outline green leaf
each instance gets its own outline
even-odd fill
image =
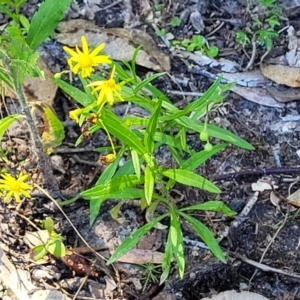
[[[135,169],[134,168],[132,159],[131,158],[127,160],[124,165],[119,168],[116,174],[116,177],[126,175],[133,174],[135,173]],[[144,161],[141,157],[139,160],[139,164],[141,165]]]
[[[109,181],[103,184],[99,184],[92,188],[85,191],[81,192],[81,196],[84,198],[89,200],[103,198],[107,197],[114,193],[124,190],[127,188],[135,186],[144,182],[144,177],[136,178],[138,177],[134,174],[130,175],[126,175],[118,177],[115,177]]]
[[[145,197],[148,205],[150,205],[152,198],[154,188],[155,180],[155,175],[151,167],[147,164],[145,170],[145,181],[144,183]]]
[[[66,250],[64,245],[61,239],[52,238],[46,245],[46,247],[49,253],[56,257],[64,257],[66,254]]]
[[[57,78],[53,78],[53,81],[65,92],[73,99],[75,100],[83,106],[85,107],[93,103],[93,101],[88,95],[88,94],[69,84],[62,80]]]
[[[6,84],[13,90],[15,90],[15,89],[12,77],[8,74],[8,72],[5,68],[1,67],[0,68],[0,81],[2,81]]]
[[[135,173],[137,176],[137,178],[140,178],[141,174],[140,161],[138,154],[136,150],[131,150],[131,155],[134,168],[135,172]]]
[[[140,228],[124,240],[122,243],[115,251],[109,259],[107,263],[107,264],[111,264],[115,262],[119,258],[124,255],[130,250],[136,246],[136,245],[141,239],[156,223],[160,221],[168,215],[169,214],[165,214],[158,217],[151,222],[146,224]]]
[[[174,208],[171,205],[170,210],[171,223],[169,231],[170,239],[170,240],[175,258],[179,269],[179,274],[181,278],[183,278],[185,266],[184,250],[183,245],[183,236],[180,224],[180,221]]]
[[[226,205],[221,201],[215,200],[211,201],[209,201],[199,204],[182,208],[179,210],[182,211],[195,210],[208,211],[212,211],[217,212],[221,211],[227,216],[232,216],[236,215],[236,212],[232,210]]]
[[[181,127],[179,131],[180,142],[181,144],[182,149],[184,149],[185,150],[187,146],[186,128],[185,127]]]
[[[110,180],[114,175],[115,174],[118,167],[120,161],[123,156],[125,150],[124,148],[120,150],[116,157],[115,161],[109,165],[107,166],[98,179],[95,185],[104,184]]]
[[[151,116],[148,122],[144,137],[144,143],[147,151],[152,154],[154,150],[154,138],[157,126],[159,114],[160,114],[162,102],[162,99],[159,99],[157,103]]]
[[[166,73],[156,73],[148,77],[138,84],[135,88],[133,92],[133,94],[137,94],[141,89],[148,86],[150,82],[159,77],[165,74]]]
[[[243,148],[249,150],[253,150],[254,148],[253,146],[243,139],[237,136],[229,131],[212,124],[207,124],[207,129],[209,136],[217,138],[225,141],[235,145],[241,148]],[[195,132],[201,133],[204,129],[204,124],[199,124],[193,121],[189,118],[185,116],[175,120],[178,124],[185,126],[187,129],[197,131]]]
[[[0,120],[0,141],[2,141],[3,136],[5,132],[9,127],[12,123],[19,119],[19,118],[24,117],[23,115],[19,114],[15,114],[8,116]]]
[[[127,200],[128,199],[125,199],[121,201],[110,210],[110,214],[113,219],[117,221],[118,221],[119,218],[118,217],[119,212],[122,206]]]
[[[165,250],[163,259],[162,264],[163,273],[162,274],[160,278],[160,285],[166,281],[169,275],[170,271],[173,254],[172,249],[171,238],[171,234],[169,230],[169,232],[167,242],[165,246]]]
[[[187,220],[187,221],[193,228],[205,243],[216,257],[223,262],[226,263],[226,260],[224,254],[215,238],[210,230],[202,223],[196,219],[189,215],[182,212],[179,212],[181,216]]]
[[[46,153],[50,154],[53,150],[53,148],[60,146],[65,137],[64,127],[62,123],[57,117],[53,110],[52,109],[49,105],[45,103],[40,103],[42,104],[37,107],[41,110],[42,114],[42,117],[45,125],[45,129],[42,135],[42,142],[45,149]]]
[[[143,154],[148,153],[146,149],[143,145],[138,137],[120,121],[115,116],[111,116],[114,114],[106,114],[102,116],[102,120],[106,128],[109,132],[111,134],[121,141],[127,146],[131,148],[136,150],[139,154]]]
[[[38,10],[34,15],[31,22],[28,34],[27,41],[28,45],[35,51],[41,43],[52,33],[62,19],[64,15],[64,13],[71,4],[72,0],[59,0],[61,1],[53,0],[45,0],[40,6]]]
[[[219,144],[214,146],[210,152],[208,152],[204,150],[196,153],[191,156],[191,157],[181,164],[181,168],[184,169],[192,171],[194,170],[203,164],[210,158],[215,154],[223,150],[227,145],[228,144]]]
[[[192,172],[188,170],[174,169],[163,170],[162,175],[163,175],[180,183],[190,186],[196,187],[207,191],[213,193],[219,193],[221,192],[219,188],[208,180],[203,177]]]
[[[44,245],[39,245],[34,247],[32,250],[32,251],[34,255],[34,260],[39,260],[41,259],[48,253],[45,245],[43,244]]]
[[[43,224],[44,228],[48,231],[49,237],[51,234],[54,230],[54,222],[52,218],[48,217],[43,221]]]

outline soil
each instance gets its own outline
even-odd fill
[[[263,178],[277,187],[276,194],[282,199],[277,204],[270,200],[270,190],[259,193],[257,200],[247,215],[235,218],[226,218],[219,214],[204,213],[198,216],[213,232],[216,238],[228,231],[220,244],[227,257],[227,264],[220,263],[207,249],[201,247],[199,239],[187,225],[183,224],[185,238],[186,274],[180,280],[175,265],[168,280],[162,287],[153,282],[143,292],[138,285],[144,283],[141,267],[126,263],[117,264],[118,273],[97,259],[94,268],[99,274],[89,278],[83,286],[78,297],[102,298],[95,291],[105,291],[105,275],[111,275],[120,286],[111,293],[111,299],[185,299],[200,299],[228,290],[250,290],[271,299],[300,299],[300,255],[299,250],[300,240],[299,209],[287,203],[286,197],[300,187],[298,174],[300,169],[300,140],[299,121],[285,121],[284,117],[298,116],[300,107],[297,101],[288,102],[281,108],[268,107],[248,101],[231,92],[223,104],[209,113],[209,120],[235,133],[253,145],[256,150],[248,151],[232,146],[215,156],[196,172],[216,182],[222,191],[220,199],[239,214],[254,196],[252,184]],[[39,193],[31,201],[24,201],[17,208],[11,204],[0,203],[0,219],[2,248],[18,268],[30,269],[32,274],[37,270],[47,270],[60,276],[43,279],[32,276],[32,282],[41,288],[54,287],[74,296],[82,281],[82,277],[75,273],[61,261],[53,258],[43,267],[32,263],[25,255],[31,250],[24,240],[25,233],[36,230],[27,222],[28,218],[38,227],[41,220],[48,216],[55,220],[56,229],[65,239],[65,244],[73,248],[84,246],[73,229],[53,204]],[[243,69],[247,66],[252,49],[251,44],[244,49],[235,41],[234,33],[248,25],[250,15],[243,0],[175,1],[158,1],[162,6],[158,25],[174,35],[177,39],[190,38],[203,22],[192,20],[191,13],[197,9],[203,19],[204,27],[201,34],[205,36],[216,30],[209,38],[210,43],[219,46],[219,56],[235,62]],[[121,214],[126,220],[122,225],[113,220],[108,212],[116,203],[112,201],[104,203],[93,227],[89,223],[89,202],[79,199],[72,204],[63,207],[64,211],[91,247],[97,250],[105,257],[109,257],[108,249],[116,248],[119,242],[145,223],[145,215],[134,202],[129,202],[122,207]],[[55,174],[62,190],[71,197],[94,184],[102,170],[98,165],[99,153],[87,150],[109,145],[105,135],[97,134],[80,146],[85,152],[75,151],[76,134],[80,134],[80,129],[67,127],[64,144],[55,150],[51,160],[59,162]],[[22,128],[22,136],[15,136],[12,131],[2,142],[2,147],[11,148],[7,164],[0,160],[0,167],[17,173],[22,167],[33,174],[35,166],[26,129]],[[171,58],[171,76],[185,78],[189,84],[181,87],[183,92],[204,92],[213,82],[210,77],[190,72],[187,66],[189,62],[168,53]],[[104,9],[94,13],[93,20],[97,25],[112,28],[127,25],[124,19],[127,2],[119,2],[109,7],[112,1],[102,1],[98,6]],[[213,196],[194,189],[177,186],[173,193],[178,195],[178,206],[185,206],[209,200]],[[49,67],[62,70],[66,67],[61,46],[54,41],[47,41],[39,51],[48,57]],[[54,104],[57,115],[64,122],[69,111],[75,107],[74,102],[58,91]],[[163,251],[167,231],[154,230],[146,239],[144,249]],[[286,5],[280,26],[293,25],[296,32],[300,29],[299,17],[300,8],[290,11]],[[274,57],[287,50],[287,36],[284,32],[275,40],[273,48],[266,58]],[[68,13],[66,19],[81,18],[91,19],[91,13],[81,13],[87,4],[79,1]],[[156,85],[164,91],[178,91],[178,83],[163,78],[155,81]],[[160,46],[162,41],[155,34],[152,26],[141,18],[136,27],[146,29]],[[31,0],[24,7],[24,13],[30,18],[37,8],[37,1]],[[179,28],[168,25],[175,15],[182,17],[185,21]],[[265,50],[259,46],[252,69],[256,70]],[[189,143],[199,150],[203,147],[196,136],[189,136]],[[142,1],[136,0],[132,5],[134,17],[138,15]],[[183,98],[170,94],[170,98],[175,104]],[[207,66],[207,72],[215,74],[220,70]],[[90,253],[82,255],[92,261],[96,258]],[[14,103],[7,100],[5,107],[12,108]],[[238,226],[232,225],[236,219],[240,221]],[[162,154],[166,163],[169,155]],[[186,96],[187,102],[192,100],[192,96]],[[219,30],[220,22],[225,22]],[[153,8],[154,2],[148,1]],[[147,70],[141,69],[141,75]],[[26,164],[20,164],[26,158]]]

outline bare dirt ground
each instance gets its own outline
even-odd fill
[[[175,265],[171,276],[164,286],[159,287],[156,283],[151,283],[143,292],[141,286],[144,282],[142,268],[125,262],[115,266],[120,277],[116,278],[116,271],[97,261],[95,267],[99,272],[98,276],[90,277],[83,286],[77,299],[103,299],[99,291],[105,290],[108,284],[104,276],[110,274],[121,288],[112,290],[109,299],[185,299],[200,299],[229,290],[248,290],[264,296],[269,299],[300,299],[300,258],[299,249],[300,241],[299,210],[284,199],[300,187],[299,179],[300,159],[296,151],[300,149],[299,130],[299,101],[293,101],[281,104],[277,107],[265,106],[263,98],[259,104],[247,100],[232,91],[222,105],[210,112],[209,120],[237,134],[252,144],[256,150],[248,151],[230,146],[199,169],[199,173],[216,182],[222,191],[220,199],[239,214],[250,201],[256,201],[247,215],[229,219],[217,214],[204,213],[197,216],[212,229],[228,259],[227,265],[222,263],[212,256],[208,250],[202,247],[198,237],[183,223],[187,266],[184,278],[179,280]],[[42,267],[29,261],[25,255],[30,249],[24,241],[25,233],[34,229],[22,215],[38,226],[41,219],[50,216],[55,219],[57,229],[65,238],[65,244],[73,248],[83,246],[70,225],[45,197],[37,197],[32,201],[25,201],[17,209],[12,205],[0,204],[1,242],[6,253],[17,267],[31,270],[33,283],[42,289],[52,287],[74,295],[84,279],[73,272],[60,261],[54,259]],[[234,35],[237,30],[245,27],[249,21],[246,2],[241,0],[217,1],[170,1],[156,2],[161,5],[158,26],[173,34],[176,39],[190,38],[197,29],[190,16],[196,9],[201,15],[204,26],[201,34],[207,37],[210,43],[218,46],[220,52],[218,58],[225,58],[238,64],[240,72],[247,66],[253,50],[251,44],[243,49],[235,40]],[[220,66],[201,67],[202,73],[188,66],[195,63],[172,52],[155,33],[153,26],[138,16],[144,2],[137,0],[129,4],[125,1],[112,2],[108,0],[96,5],[102,10],[94,11],[92,5],[78,1],[68,13],[67,19],[84,18],[102,27],[113,28],[128,26],[127,12],[130,7],[132,27],[147,31],[171,60],[170,76],[181,79],[181,85],[166,76],[154,82],[176,103],[195,99],[188,92],[202,93],[214,82],[202,70],[214,75],[220,72]],[[89,244],[105,257],[109,255],[107,249],[114,249],[121,240],[145,223],[145,215],[131,201],[122,208],[122,215],[127,221],[121,225],[111,219],[109,209],[113,207],[113,202],[108,202],[102,208],[94,226],[89,225],[89,202],[79,199],[74,203],[62,208]],[[106,138],[99,133],[79,147],[86,151],[78,152],[74,146],[80,128],[67,127],[65,143],[51,155],[61,162],[55,170],[61,189],[73,195],[93,185],[102,169],[97,163],[99,156],[97,152],[86,150],[107,145]],[[19,169],[22,161],[26,161],[24,168],[33,173],[35,165],[25,159],[31,155],[28,134],[24,128],[23,134],[18,136],[10,135],[4,142],[12,148],[8,156],[10,171]],[[59,43],[51,39],[40,50],[53,73],[66,68],[65,56]],[[211,199],[211,195],[178,185],[174,192],[180,199],[178,206],[198,203]],[[139,246],[143,249],[163,252],[166,232],[157,230],[152,232]],[[74,102],[58,91],[54,104],[57,114],[64,122],[69,110],[74,108]],[[299,34],[300,4],[293,9],[288,9],[286,0],[281,28],[291,24]],[[251,185],[259,179],[264,179],[276,186],[276,194],[282,200],[277,203],[270,201],[270,190],[255,194]],[[288,35],[284,31],[275,39],[274,46],[266,59],[284,54],[287,50]],[[37,6],[36,1],[30,1],[24,7],[24,13],[31,17]],[[251,69],[258,70],[260,60],[265,51],[259,47]],[[185,18],[181,27],[173,27],[168,24],[175,15]],[[201,149],[202,145],[195,136],[190,136],[189,141],[195,149]],[[46,270],[53,274],[42,278],[33,276],[37,270]],[[139,73],[143,76],[150,70],[139,68]],[[93,261],[94,257],[89,253],[83,255]],[[14,104],[8,101],[5,106],[9,108]],[[154,11],[155,4],[149,0],[150,5]],[[0,166],[4,169],[4,163],[0,161]],[[223,232],[228,232],[222,240]]]

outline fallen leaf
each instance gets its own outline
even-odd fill
[[[272,190],[272,186],[267,182],[262,180],[258,180],[256,183],[252,183],[252,185],[251,186],[253,191],[257,191],[262,192],[266,190]]]
[[[137,57],[136,62],[137,64],[156,71],[170,71],[170,61],[169,56],[162,52],[157,46],[152,37],[142,30],[121,28],[101,28],[90,22],[84,20],[76,19],[77,20],[72,20],[61,22],[58,27],[59,34],[56,35],[57,41],[70,47],[75,47],[75,45],[81,45],[80,37],[85,35],[90,45],[98,45],[102,43],[106,44],[104,51],[114,60],[125,61],[131,61],[136,47],[143,46]]]
[[[276,64],[277,65],[269,64],[270,65],[265,64],[261,64],[261,67],[260,67],[262,74],[266,77],[279,84],[282,84],[291,87],[300,87],[300,69],[298,68]]]
[[[300,89],[296,88],[288,88],[285,90],[280,91],[273,87],[267,87],[266,89],[270,95],[272,97],[276,100],[283,103],[290,102],[288,101],[300,100]]]
[[[267,91],[265,88],[257,88],[259,87],[254,88],[238,86],[233,86],[230,90],[236,93],[246,99],[259,104],[262,105],[281,108],[284,107],[284,104],[276,101]]]
[[[297,207],[300,207],[300,189],[298,189],[298,190],[294,192],[294,193],[287,197],[289,203]]]
[[[265,297],[256,293],[245,291],[238,293],[237,291],[231,290],[232,291],[228,291],[222,292],[218,294],[208,298],[201,298],[201,300],[242,300],[240,299],[247,300],[267,300],[269,299]]]
[[[272,191],[270,194],[270,200],[273,205],[277,207],[279,206],[279,203],[281,199]]]
[[[163,259],[164,253],[163,253],[156,251],[147,250],[139,249],[132,249],[124,255],[117,260],[120,262],[136,264],[143,264],[148,263],[161,264]]]

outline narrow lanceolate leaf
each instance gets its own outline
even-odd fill
[[[211,182],[203,177],[192,172],[188,170],[174,169],[163,170],[162,175],[163,175],[167,177],[176,181],[176,182],[195,187],[214,193],[220,193],[220,189],[215,185]]]
[[[131,152],[132,162],[134,167],[135,173],[137,176],[137,178],[140,178],[141,174],[140,161],[138,154],[136,150],[131,150]]]
[[[189,215],[182,212],[179,212],[180,215],[187,220],[187,221],[193,228],[205,243],[216,257],[223,262],[226,263],[226,260],[224,254],[215,238],[210,230],[202,223],[196,219]]]
[[[157,103],[151,116],[148,122],[144,137],[144,143],[147,151],[152,154],[154,150],[154,139],[158,121],[158,118],[161,110],[162,100],[161,98]]]
[[[145,172],[145,184],[144,182],[145,197],[148,205],[150,205],[152,198],[154,188],[155,180],[154,173],[151,169],[149,165],[146,165]]]
[[[204,150],[196,153],[194,154],[188,159],[186,161],[182,163],[181,167],[182,169],[186,169],[192,171],[194,170],[203,164],[210,158],[215,154],[223,150],[227,145],[228,144],[219,144],[214,146],[213,146],[212,150],[208,152]]]
[[[116,177],[107,182],[103,184],[99,184],[94,187],[83,192],[81,194],[82,197],[89,200],[103,198],[114,193],[119,192],[128,188],[133,187],[144,182],[144,178],[143,177],[139,178],[136,178],[138,177],[134,174],[130,175],[126,175],[118,177]]]
[[[166,280],[169,276],[171,265],[173,254],[172,250],[171,237],[170,230],[169,232],[167,242],[165,246],[165,251],[162,263],[162,268],[163,272],[160,278],[160,285],[166,281]]]
[[[160,221],[168,215],[169,214],[165,214],[158,217],[152,221],[153,222],[148,223],[140,228],[123,241],[122,243],[116,250],[110,258],[107,263],[108,264],[114,263],[116,260],[125,254],[134,247],[136,246],[136,245],[141,239],[156,223]]]
[[[114,176],[119,165],[120,160],[122,157],[125,149],[124,148],[120,150],[114,162],[107,166],[98,179],[96,183],[96,185],[100,184],[104,184],[107,182]]]
[[[0,141],[1,141],[5,132],[13,122],[14,122],[23,116],[19,114],[15,114],[6,117],[1,120],[0,121]]]
[[[212,211],[217,212],[221,211],[227,216],[232,216],[236,215],[236,212],[232,210],[226,205],[221,201],[217,200],[213,201],[209,201],[199,204],[187,207],[180,209],[180,211],[197,210],[208,211]]]
[[[61,1],[53,0],[45,0],[40,6],[38,11],[34,15],[31,22],[27,38],[27,42],[30,47],[35,51],[41,43],[52,33],[62,19],[64,15],[64,13],[71,4],[72,0],[59,0]]]
[[[53,81],[65,92],[73,99],[75,100],[83,106],[85,107],[91,104],[94,100],[89,97],[88,94],[69,84],[62,80],[57,78],[53,78]]]
[[[170,239],[172,246],[173,251],[179,270],[179,274],[181,278],[182,278],[184,274],[185,264],[184,252],[183,243],[183,236],[180,224],[180,221],[174,208],[172,206],[171,211],[171,216],[170,214],[171,220],[171,224],[169,233],[170,235]]]
[[[0,82],[4,82],[6,84],[13,90],[15,90],[15,89],[12,77],[8,74],[8,72],[5,68],[1,67],[0,68]]]
[[[126,145],[131,148],[136,150],[139,154],[143,154],[147,153],[147,151],[140,140],[135,133],[126,127],[121,121],[117,119],[117,117],[112,114],[106,111],[105,115],[102,116],[102,120],[108,132],[124,143]]]

